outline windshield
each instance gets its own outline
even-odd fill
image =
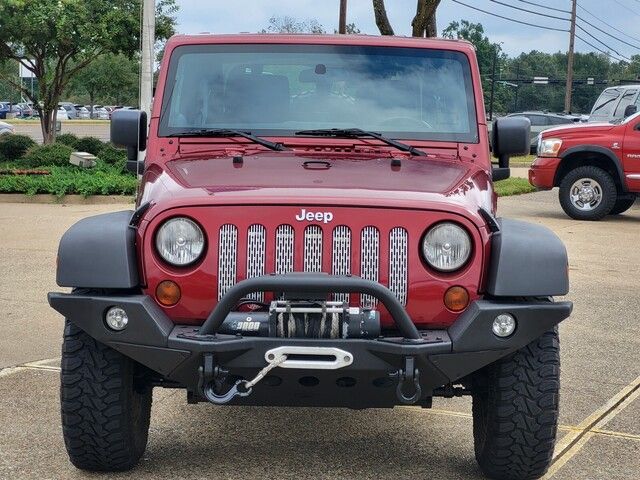
[[[591,116],[600,118],[605,117],[612,117],[618,99],[621,93],[620,89],[605,89],[602,93],[598,99],[595,103],[593,108],[591,112]]]
[[[334,128],[357,128],[376,132],[392,138],[478,143],[478,134],[470,65],[463,53],[426,49],[316,45],[198,45],[178,47],[172,56],[163,98],[159,136],[169,136],[189,129],[220,128],[237,129],[257,135],[290,136],[301,130]]]

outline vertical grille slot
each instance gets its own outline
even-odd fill
[[[369,226],[363,229],[361,233],[361,277],[365,279],[377,282],[379,281],[379,261],[380,235],[377,228]],[[361,297],[361,303],[364,308],[375,308],[378,302],[376,298],[369,295],[362,294]]]
[[[294,259],[295,237],[294,228],[290,225],[280,225],[276,231],[275,273],[279,275],[294,272]]]
[[[258,224],[254,224],[249,227],[247,235],[247,263],[246,278],[252,278],[261,276],[265,274],[266,237],[266,231],[264,226]],[[255,292],[247,296],[251,299],[262,302],[264,299],[264,292]]]
[[[220,300],[233,285],[235,285],[237,277],[237,248],[238,230],[236,226],[227,224],[221,227],[219,233],[219,255],[218,278],[218,299]]]
[[[305,229],[304,238],[304,265],[303,267],[305,272],[322,272],[322,254],[323,236],[322,229],[316,225],[310,225]]]
[[[389,254],[389,288],[395,295],[402,304],[406,306],[407,300],[408,281],[407,277],[408,273],[408,232],[404,228],[398,227],[390,231]]]
[[[349,275],[351,272],[351,230],[346,226],[337,226],[333,232],[332,255],[332,275]],[[346,293],[334,294],[335,301],[348,302],[349,300],[349,294]]]

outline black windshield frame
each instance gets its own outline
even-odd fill
[[[425,48],[394,47],[322,44],[268,44],[207,44],[179,46],[172,52],[163,93],[158,134],[159,138],[174,136],[185,127],[169,127],[169,109],[181,56],[190,54],[239,53],[245,52],[258,53],[329,53],[333,50],[342,54],[377,55],[393,55],[455,60],[460,62],[463,71],[469,132],[412,132],[375,130],[379,133],[392,139],[476,144],[480,143],[475,96],[482,94],[476,91],[474,84],[470,61],[467,55],[460,51]],[[263,137],[288,137],[295,138],[295,132],[301,128],[283,129],[251,128],[252,134]]]

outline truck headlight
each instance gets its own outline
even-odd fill
[[[563,141],[561,139],[553,138],[547,139],[541,139],[538,144],[538,150],[537,155],[541,157],[557,157],[558,154],[562,146]]]
[[[422,244],[422,254],[427,263],[433,268],[439,271],[446,272],[452,272],[463,267],[469,259],[471,255],[472,246],[470,237],[466,230],[457,224],[449,222],[444,222],[437,225],[430,229],[424,237]]]
[[[167,262],[175,266],[185,266],[193,263],[199,259],[204,250],[205,242],[204,235],[200,227],[193,221],[184,217],[177,217],[166,221],[157,231],[155,244],[158,254]]]

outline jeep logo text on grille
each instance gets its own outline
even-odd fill
[[[306,209],[302,209],[300,213],[295,217],[297,221],[314,221],[321,222],[326,224],[332,221],[334,217],[333,213],[329,212],[307,212]]]

